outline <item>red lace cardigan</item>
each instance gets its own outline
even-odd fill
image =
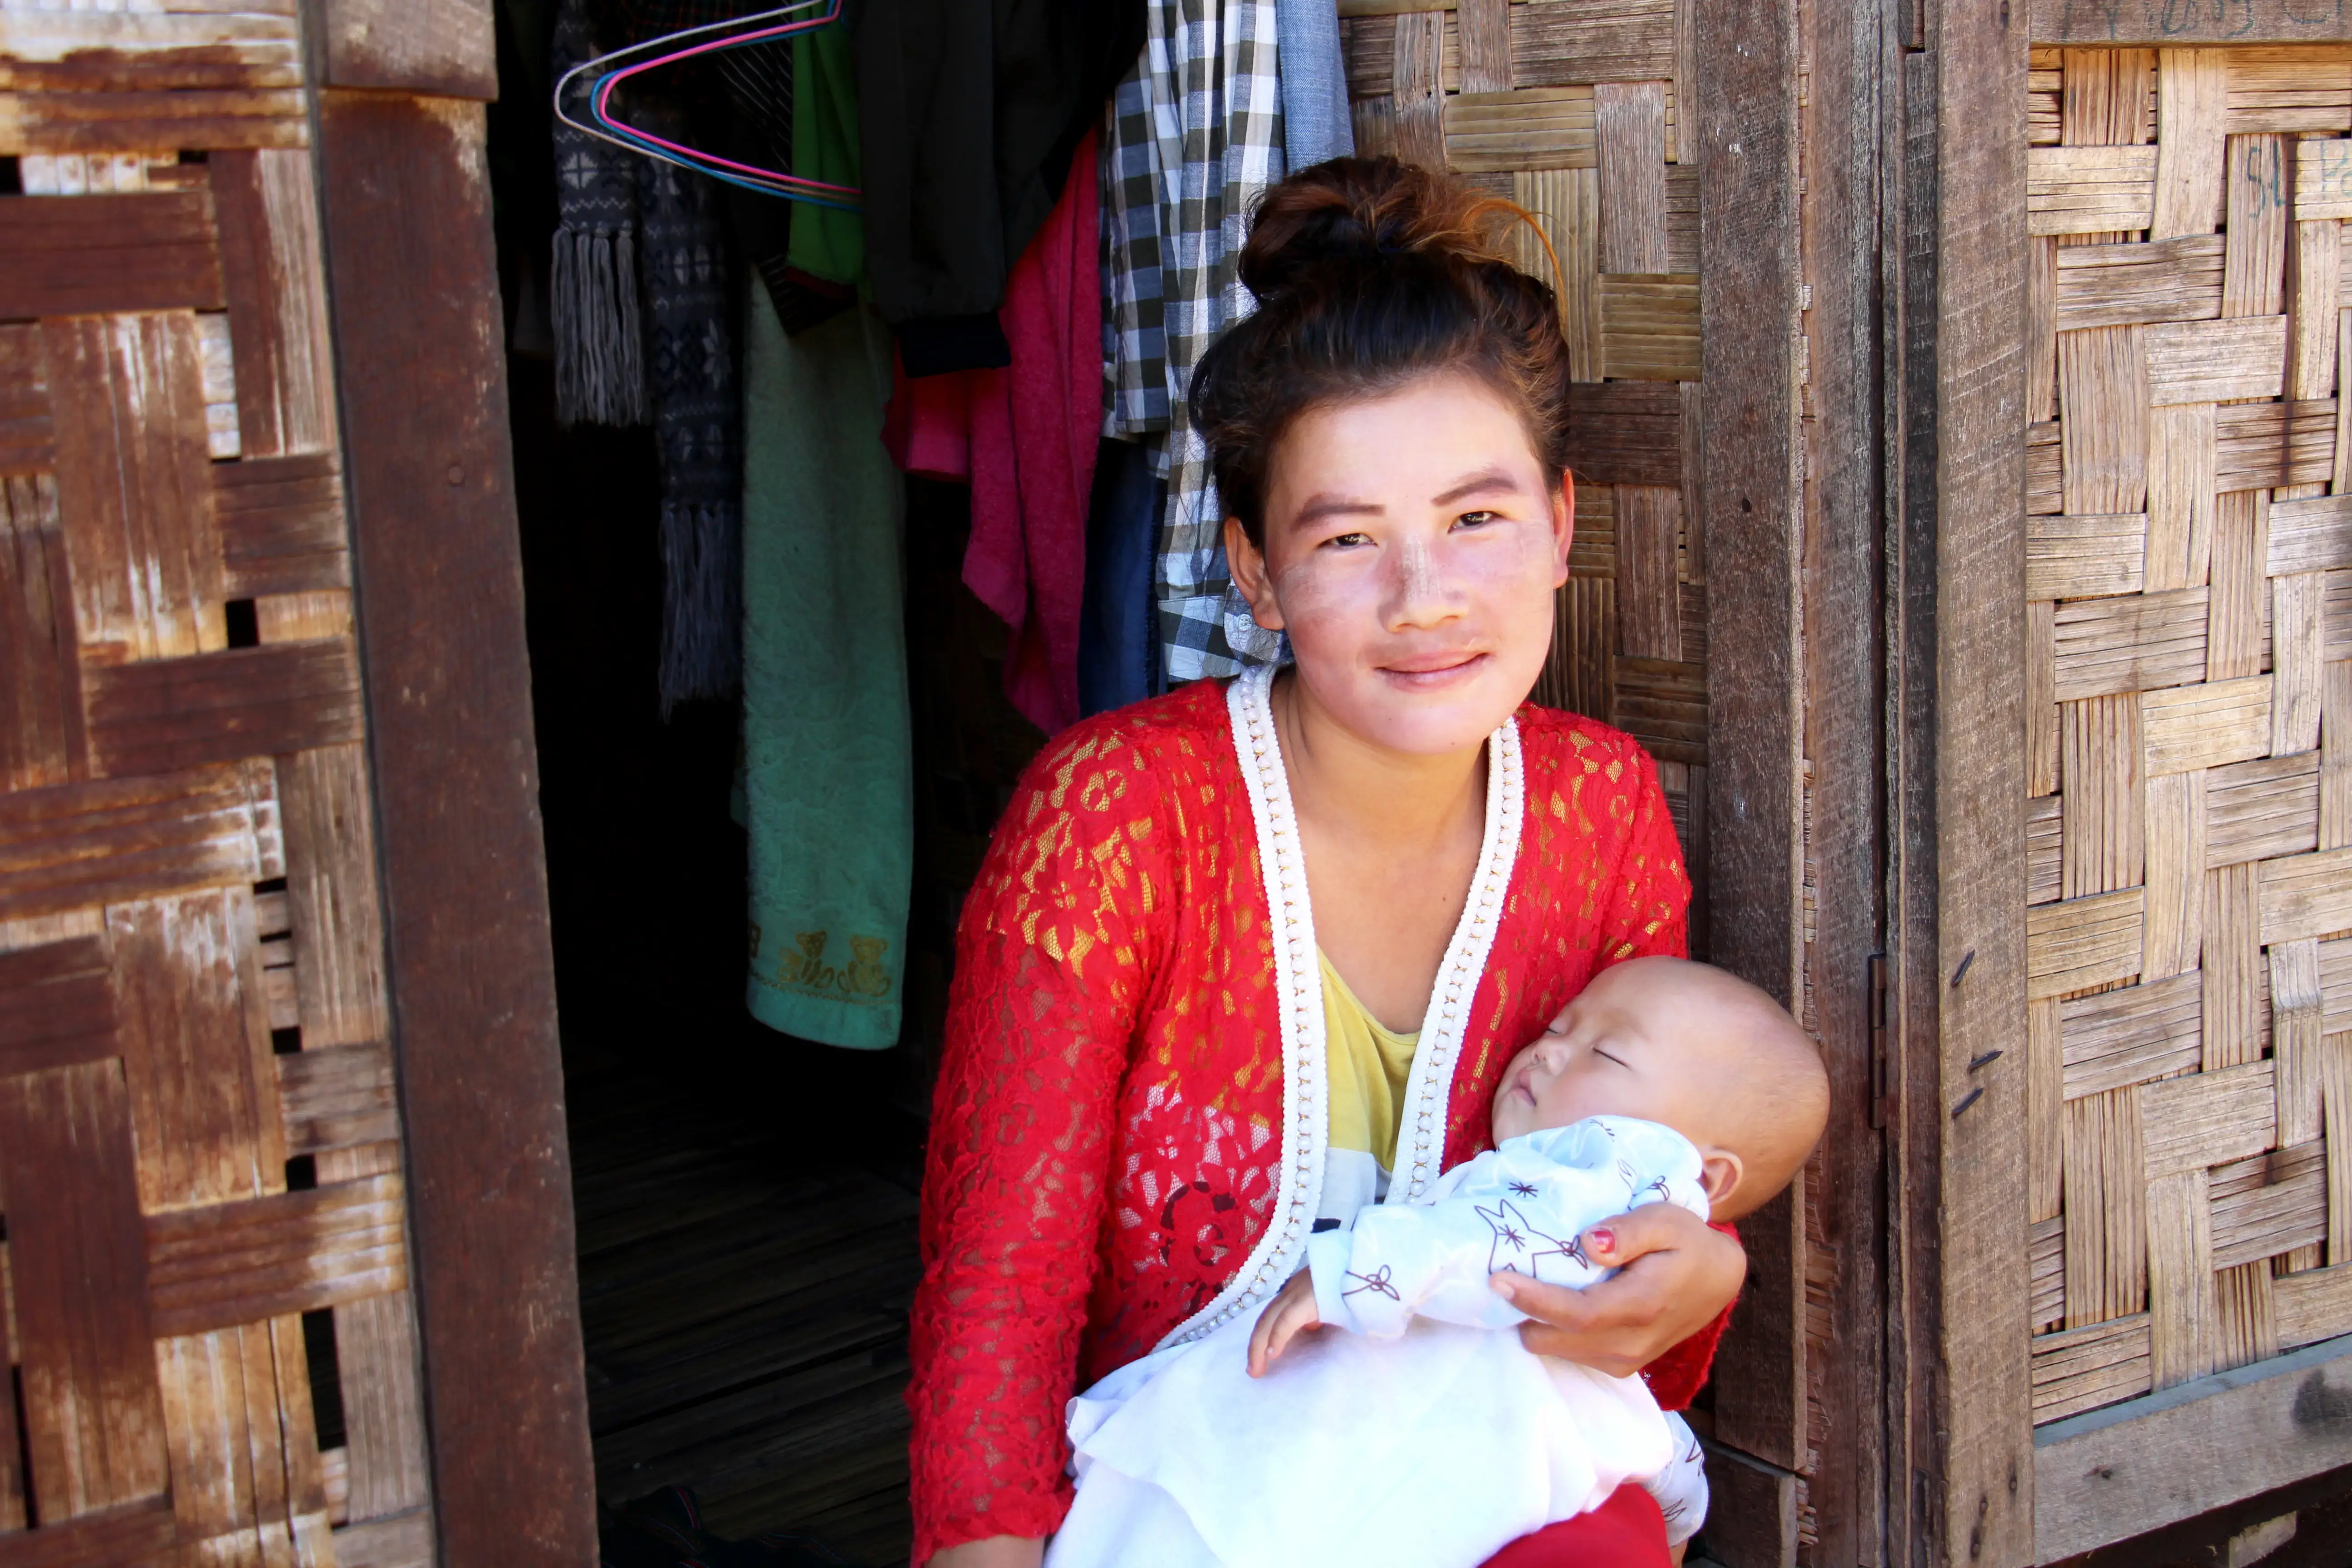
[[[1030,767],[1008,808],[963,911],[920,1226],[925,1270],[911,1316],[914,1563],[948,1546],[995,1534],[1043,1536],[1057,1527],[1069,1501],[1063,1405],[1078,1388],[1159,1345],[1253,1310],[1299,1266],[1321,1176],[1321,1006],[1305,889],[1263,675],[1203,683],[1066,731]],[[1489,1144],[1489,1100],[1504,1066],[1602,965],[1640,954],[1684,951],[1688,885],[1653,763],[1628,736],[1580,717],[1528,706],[1490,742],[1488,823],[1479,871],[1424,1026],[1395,1167],[1403,1197]],[[1661,1404],[1678,1409],[1703,1384],[1721,1321],[1647,1369]]]

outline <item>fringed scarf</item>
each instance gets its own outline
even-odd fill
[[[732,696],[740,676],[741,405],[719,205],[714,182],[671,163],[641,159],[638,192],[644,241],[649,382],[663,472],[659,540],[666,583],[659,691],[665,718],[679,700]],[[644,111],[648,129],[672,141],[690,141],[683,112],[667,107]]]
[[[559,117],[552,128],[559,224],[552,243],[551,282],[558,423],[632,426],[645,423],[648,416],[636,255],[636,155],[566,125]],[[557,78],[597,52],[584,0],[562,0],[553,29],[553,72]],[[585,119],[584,79],[573,87],[572,113]]]

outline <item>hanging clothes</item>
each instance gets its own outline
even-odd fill
[[[901,582],[901,483],[878,437],[890,383],[888,335],[867,310],[851,310],[791,338],[759,285],[746,323],[743,809],[750,847],[749,1010],[772,1028],[835,1046],[883,1049],[898,1039],[912,868],[912,765]]]
[[[682,700],[730,698],[740,676],[740,389],[737,376],[731,300],[716,183],[669,163],[636,159],[642,232],[648,378],[661,466],[660,551],[666,577],[658,696],[665,719]],[[687,134],[684,112],[668,107],[648,110],[639,118],[657,133],[677,138]]]
[[[1105,437],[1098,447],[1087,531],[1085,595],[1080,626],[1077,676],[1080,713],[1088,716],[1137,702],[1160,693],[1152,611],[1152,546],[1165,494],[1164,483],[1152,472],[1150,450],[1133,441]]]
[[[1290,173],[1355,152],[1336,0],[1276,0],[1286,164]]]
[[[1090,137],[1070,170],[1061,199],[1013,272],[1002,314],[1012,363],[1008,367],[898,381],[887,437],[894,456],[908,472],[971,484],[972,525],[962,570],[964,583],[1012,631],[1004,674],[1006,695],[1024,714],[1050,736],[1079,718],[1079,620],[1085,595],[1087,516],[1100,416],[1100,338],[1096,161]]]
[[[1253,204],[1286,171],[1278,20],[1275,0],[1150,0],[1146,48],[1116,98],[1104,176],[1111,215],[1107,295],[1112,318],[1108,434],[1142,434],[1164,419],[1168,493],[1156,552],[1155,585],[1164,675],[1171,682],[1232,674],[1244,663],[1279,658],[1281,637],[1256,626],[1231,586],[1222,549],[1222,521],[1203,443],[1192,427],[1184,401],[1193,367],[1216,334],[1252,308],[1236,267]]]
[[[1142,45],[1144,0],[866,0],[855,18],[866,174],[864,187],[875,303],[896,331],[904,371],[916,378],[1011,364],[1012,350],[998,315],[1013,268],[1053,209],[1081,138],[1099,121],[1103,101]]]
[[[556,416],[559,424],[640,425],[649,417],[637,272],[637,155],[573,128],[556,117],[552,131],[559,226],[553,237],[551,268],[556,376]],[[553,30],[552,69],[555,79],[598,53],[585,0],[562,0]]]

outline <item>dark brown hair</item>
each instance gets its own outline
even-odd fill
[[[1257,207],[1238,269],[1259,308],[1213,342],[1193,374],[1189,398],[1192,421],[1206,440],[1223,509],[1263,550],[1265,490],[1275,447],[1297,417],[1317,406],[1388,392],[1432,372],[1460,370],[1478,376],[1519,412],[1549,482],[1557,484],[1567,466],[1570,363],[1552,288],[1513,267],[1503,247],[1512,225],[1528,220],[1524,209],[1448,176],[1383,157],[1338,159],[1310,167],[1268,189]]]

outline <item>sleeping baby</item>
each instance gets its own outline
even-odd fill
[[[1696,1445],[1642,1383],[1530,1353],[1513,1330],[1527,1319],[1493,1284],[1504,1273],[1578,1288],[1608,1276],[1585,1256],[1585,1228],[1650,1202],[1672,1203],[1719,1222],[1745,1215],[1787,1186],[1822,1131],[1827,1084],[1815,1047],[1787,1013],[1755,987],[1701,963],[1650,957],[1604,970],[1506,1070],[1491,1109],[1496,1148],[1446,1173],[1423,1202],[1368,1205],[1349,1226],[1312,1236],[1304,1268],[1250,1325],[1244,1322],[1129,1363],[1070,1403],[1076,1501],[1046,1553],[1046,1568],[1224,1568],[1329,1563],[1354,1568],[1474,1568],[1512,1540],[1598,1506],[1625,1481],[1649,1485],[1677,1543],[1696,1531],[1706,1510]]]

